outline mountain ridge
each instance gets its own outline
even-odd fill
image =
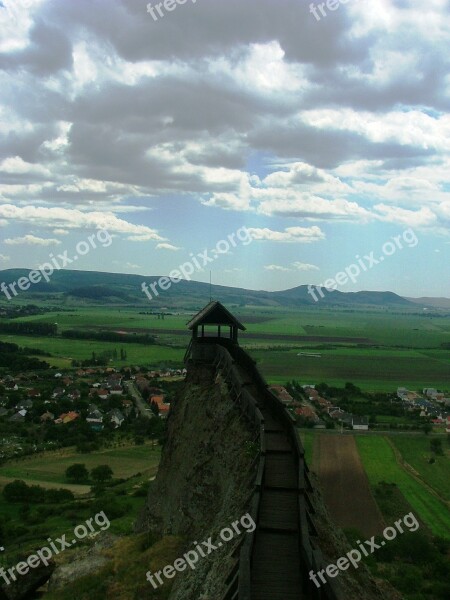
[[[191,280],[181,280],[171,285],[165,292],[157,287],[150,300],[142,290],[142,283],[149,285],[158,280],[161,276],[146,276],[98,271],[58,270],[51,275],[49,282],[44,281],[32,285],[27,292],[20,292],[21,298],[25,293],[31,297],[37,294],[61,295],[106,303],[120,302],[159,306],[167,304],[174,305],[204,303],[211,295],[231,304],[252,304],[266,306],[294,307],[301,305],[320,305],[361,306],[365,305],[382,306],[396,306],[413,307],[422,302],[407,298],[389,291],[372,291],[344,292],[312,286],[313,295],[309,293],[309,285],[302,285],[284,290],[273,291],[259,290],[220,285],[211,285],[207,283]],[[21,277],[27,277],[30,271],[26,269],[8,269],[0,271],[0,279],[7,285],[16,281]]]

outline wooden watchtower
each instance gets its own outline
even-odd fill
[[[208,352],[207,346],[212,344],[231,345],[238,345],[238,332],[246,330],[245,326],[235,317],[218,301],[211,301],[187,323],[188,327],[192,332],[192,336],[187,353],[187,357],[192,351],[193,358],[206,359]]]

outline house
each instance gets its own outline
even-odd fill
[[[120,385],[116,385],[110,389],[111,396],[112,395],[121,395],[123,394],[123,390],[121,386]]]
[[[74,401],[79,400],[81,397],[81,392],[77,389],[71,391],[67,393],[68,398],[69,398]]]
[[[345,412],[341,412],[337,418],[339,422],[340,422],[347,425],[352,426],[353,420],[353,415],[350,413]]]
[[[163,395],[151,395],[149,401],[151,403],[156,403],[158,406],[165,403],[165,396]]]
[[[101,399],[106,400],[109,396],[109,391],[105,389],[101,388],[97,389],[91,389],[89,395],[92,396],[96,396]]]
[[[283,404],[287,404],[288,405],[292,403],[293,402],[293,398],[289,393],[284,386],[276,385],[272,385],[268,387],[278,398]]]
[[[42,422],[53,421],[54,419],[54,414],[48,411],[41,415],[40,420]]]
[[[166,403],[164,395],[154,395],[150,397],[149,402],[151,403],[155,403],[158,407],[160,416],[162,417],[166,417],[168,413],[170,408],[170,404]]]
[[[90,424],[91,429],[96,430],[94,431],[99,431],[103,430],[103,415],[101,411],[97,409],[91,412],[89,412],[86,418],[86,422]]]
[[[5,381],[4,383],[4,387],[9,391],[17,391],[19,388],[17,383],[15,383],[17,382],[13,380],[11,381]]]
[[[369,425],[368,420],[366,417],[353,416],[352,419],[352,426],[353,430],[357,430],[366,431],[369,429]]]
[[[115,428],[120,428],[124,420],[124,416],[121,411],[117,409],[113,409],[108,413],[108,417]]]
[[[166,418],[170,409],[170,405],[168,404],[158,404],[159,414],[161,418]]]
[[[343,414],[344,414],[344,411],[339,407],[331,407],[328,412],[330,417],[336,420]]]
[[[2,407],[0,409],[0,418],[5,416],[8,415],[9,411],[6,409]]]
[[[60,398],[64,395],[65,391],[65,389],[61,387],[56,387],[58,388],[55,388],[52,394],[52,398]]]
[[[25,418],[27,414],[27,410],[24,409],[19,411],[8,419],[11,422],[24,422]]]
[[[306,419],[311,419],[315,421],[319,421],[318,417],[316,413],[311,407],[307,406],[303,406],[300,408],[295,409],[295,414],[300,417],[302,417]]]
[[[315,429],[326,429],[326,423],[322,420],[320,419],[315,423],[314,428]]]
[[[315,403],[319,405],[320,408],[326,410],[332,407],[332,402],[321,397],[318,397],[315,401]]]
[[[18,403],[15,408],[18,410],[24,409],[28,411],[29,410],[33,407],[33,403],[32,400],[23,400],[19,402]]]
[[[33,389],[28,390],[27,394],[28,398],[40,398],[41,395],[39,390],[33,388]]]
[[[73,411],[70,412],[61,414],[55,421],[55,423],[59,424],[61,423],[66,424],[71,422],[79,418],[79,414]]]
[[[448,417],[447,415],[446,424],[446,433],[450,433],[450,414]]]
[[[319,397],[319,393],[316,389],[312,388],[306,388],[305,391],[310,401],[313,401]]]
[[[433,388],[424,388],[423,390],[423,394],[428,397],[431,398],[432,398],[436,397],[438,393],[437,389]]]

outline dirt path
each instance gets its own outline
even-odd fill
[[[355,528],[368,537],[382,533],[384,526],[382,516],[372,495],[367,477],[353,436],[316,435],[314,442],[314,468],[318,475],[325,502],[336,525],[343,528]]]

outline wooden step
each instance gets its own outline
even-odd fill
[[[259,530],[256,534],[252,565],[252,600],[278,600],[294,598],[298,600],[301,596],[300,558],[298,546],[298,538],[297,534],[267,532]]]
[[[279,531],[298,532],[298,494],[296,490],[289,491],[285,490],[277,490],[265,489],[262,494],[260,508],[259,527],[265,530],[269,529]]]
[[[265,465],[264,484],[265,488],[298,489],[298,482],[296,465],[292,454],[272,454],[268,453],[266,456]]]

